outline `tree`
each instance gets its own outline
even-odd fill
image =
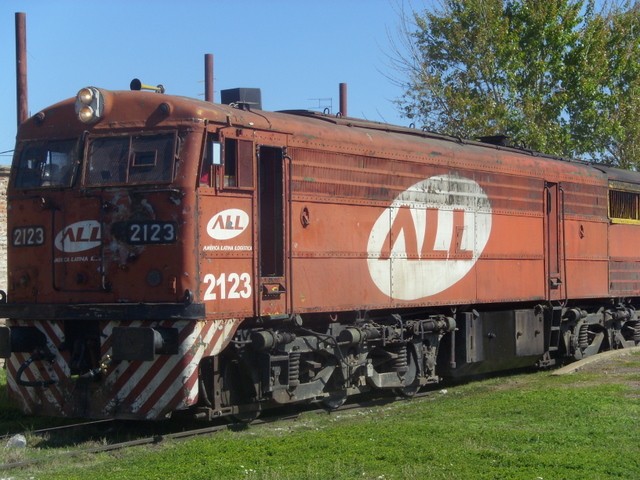
[[[404,83],[405,94],[398,102],[405,115],[430,130],[467,138],[506,133],[514,144],[555,155],[593,159],[629,168],[640,165],[640,12],[638,5],[611,6],[596,13],[593,0],[443,0],[439,9],[413,13],[412,24],[405,23],[405,36],[409,54],[402,57],[397,63],[408,78]]]
[[[600,90],[595,103],[596,113],[606,113],[607,122],[595,121],[594,131],[599,127],[603,130],[600,134],[605,148],[605,161],[626,168],[638,169],[640,165],[640,8],[637,4],[625,11],[616,11],[604,18],[607,44],[602,62],[606,67],[599,83]]]

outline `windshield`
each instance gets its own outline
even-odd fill
[[[18,161],[15,187],[25,189],[34,188],[67,187],[71,186],[74,172],[78,157],[77,152],[78,140],[53,141],[35,141],[27,143],[22,147]]]
[[[90,141],[88,152],[88,165],[85,181],[85,186],[97,186],[123,184],[154,183],[167,183],[172,181],[176,156],[176,135],[172,134],[140,135],[95,138]]]

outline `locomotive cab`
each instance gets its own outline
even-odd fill
[[[203,131],[170,117],[170,107],[160,96],[139,92],[143,99],[131,110],[121,98],[136,94],[128,92],[107,92],[91,87],[80,90],[77,97],[44,110],[20,126],[8,192],[9,282],[3,314],[10,318],[2,333],[1,352],[13,374],[15,391],[26,410],[47,414],[109,416],[116,414],[105,399],[97,408],[66,399],[62,393],[72,384],[90,379],[96,384],[85,386],[95,398],[114,399],[110,391],[133,362],[153,361],[158,356],[166,362],[192,347],[184,338],[194,334],[195,322],[204,318],[204,305],[198,301],[197,261],[193,253],[195,169],[202,143]],[[45,385],[50,392],[33,396],[36,385]],[[146,123],[155,119],[156,126],[148,128]],[[126,410],[117,414],[138,416]]]

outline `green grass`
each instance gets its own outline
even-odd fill
[[[449,388],[447,393],[435,392],[427,398],[400,402],[365,410],[328,414],[304,414],[300,418],[266,426],[254,426],[242,431],[109,453],[61,459],[55,458],[57,452],[64,449],[29,447],[21,454],[26,458],[47,454],[51,458],[46,467],[0,472],[0,478],[73,479],[367,479],[579,479],[640,478],[640,354],[620,358],[590,372],[556,377],[547,372],[492,379]]]

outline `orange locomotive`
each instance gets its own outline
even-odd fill
[[[235,105],[220,105],[144,91],[109,91],[88,86],[71,99],[41,111],[20,126],[8,193],[9,283],[0,314],[9,319],[0,332],[0,355],[6,358],[9,390],[27,412],[50,415],[158,419],[182,410],[207,418],[226,414],[250,419],[266,406],[322,400],[329,408],[341,404],[349,394],[387,388],[408,396],[441,378],[531,366],[544,367],[604,350],[628,347],[640,343],[640,323],[632,302],[640,293],[640,258],[634,246],[640,241],[640,175],[597,166],[560,160],[518,150],[439,136],[411,129],[301,111],[267,113],[242,97],[253,90],[235,90]]]

